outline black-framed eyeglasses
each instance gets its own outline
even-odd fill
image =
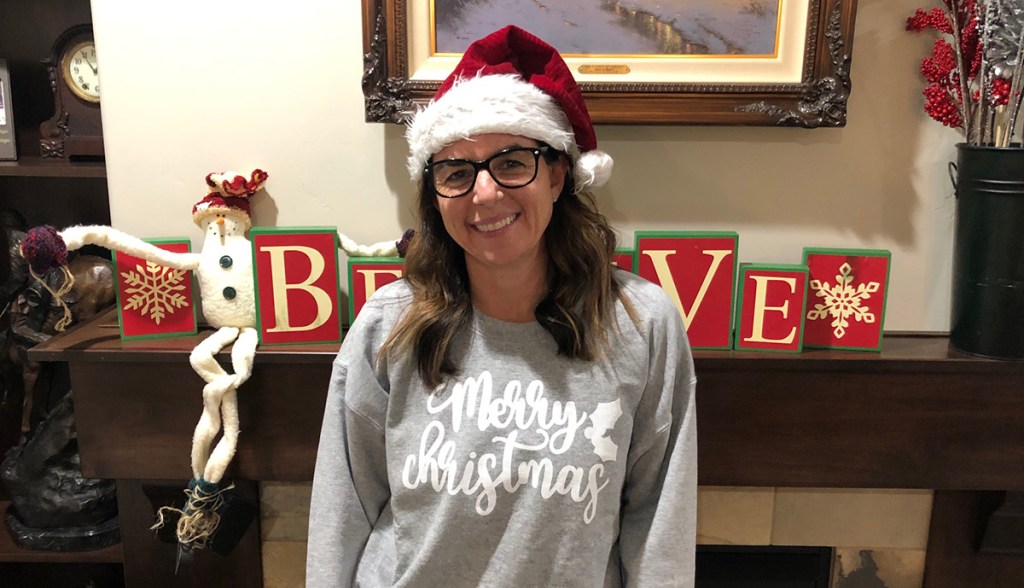
[[[536,179],[540,155],[547,157],[556,151],[551,147],[545,145],[538,147],[514,147],[502,150],[482,161],[475,161],[464,159],[448,159],[430,163],[425,166],[425,174],[438,196],[446,198],[456,198],[466,195],[474,188],[479,171],[486,169],[498,185],[507,188],[519,188],[530,184]]]

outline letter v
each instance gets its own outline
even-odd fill
[[[667,261],[668,256],[676,253],[676,250],[646,250],[641,253],[650,257],[661,286],[675,303],[683,319],[685,328],[688,330],[699,309],[713,279],[723,261],[733,250],[703,250],[701,253],[712,256],[712,261],[688,313],[683,305],[671,270]]]

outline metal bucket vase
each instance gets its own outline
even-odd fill
[[[1024,149],[973,146],[962,143],[957,145],[957,164],[951,168],[957,198],[952,281],[952,307],[950,343],[953,348],[970,354],[1001,359],[1024,359]]]

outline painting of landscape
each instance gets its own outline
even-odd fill
[[[462,53],[472,41],[509,24],[517,25],[549,42],[565,55],[720,55],[771,56],[776,53],[778,24],[781,0],[433,0],[436,53]]]

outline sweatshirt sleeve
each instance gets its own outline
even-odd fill
[[[385,452],[384,417],[386,413],[387,395],[374,375],[364,349],[351,354],[344,349],[335,362],[326,405],[315,469],[310,508],[306,577],[308,587],[347,587],[353,585],[357,569],[371,532],[390,498]],[[347,340],[344,346],[359,347],[358,342]]]
[[[620,544],[623,584],[631,587],[694,586],[696,536],[697,450],[694,371],[693,362],[682,321],[668,299],[656,305],[648,342],[650,351],[647,383],[635,416],[633,441],[627,460],[627,471],[622,500]]]

